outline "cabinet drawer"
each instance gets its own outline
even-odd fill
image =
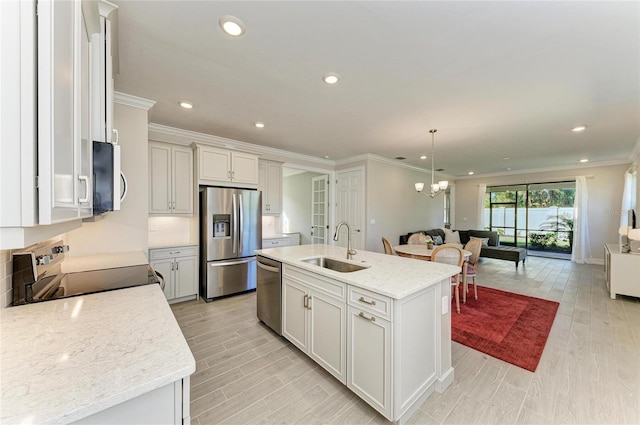
[[[348,303],[361,309],[391,321],[392,319],[392,307],[393,301],[391,298],[363,289],[357,287],[349,286],[348,293]]]
[[[154,249],[150,249],[149,252],[150,257],[149,259],[150,261],[160,259],[172,258],[198,255],[198,247],[194,245],[195,246],[181,246],[166,248]]]
[[[285,264],[283,264],[283,276],[304,284],[312,288],[317,289],[322,292],[335,297],[343,301],[346,299],[346,284],[320,275]]]
[[[287,238],[275,238],[263,239],[262,242],[262,247],[263,249],[270,248],[281,247],[290,245],[290,240],[287,236]]]

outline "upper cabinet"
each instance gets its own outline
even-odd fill
[[[194,194],[193,175],[193,151],[189,147],[153,142],[149,142],[149,214],[168,215],[193,215]]]
[[[201,185],[215,185],[254,188],[258,186],[258,156],[252,154],[213,147],[201,145],[196,145],[196,149],[198,172],[198,183]]]
[[[0,2],[0,22],[3,58],[3,70],[0,80],[2,119],[1,132],[2,144],[0,158],[2,180],[8,182],[0,191],[0,249],[22,247],[70,230],[81,225],[80,219],[91,216],[93,203],[92,160],[92,143],[96,124],[94,117],[95,99],[98,94],[95,75],[99,66],[94,59],[100,46],[101,22],[99,2],[90,0],[74,1],[42,1]],[[105,70],[103,79],[110,79],[110,70]],[[110,107],[104,100],[104,108]],[[109,4],[112,11],[116,7]]]
[[[258,189],[262,191],[262,214],[280,214],[282,210],[282,164],[277,162],[259,160],[259,180]]]

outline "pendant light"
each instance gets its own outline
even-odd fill
[[[429,197],[434,198],[438,194],[445,191],[448,187],[448,181],[444,180],[435,183],[434,177],[435,175],[434,141],[434,135],[437,131],[437,129],[430,129],[428,133],[431,133],[432,139],[431,167],[431,183]],[[424,187],[424,183],[419,182],[415,184],[415,189],[418,193],[422,193],[427,194],[423,192]]]

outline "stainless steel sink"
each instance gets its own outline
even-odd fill
[[[344,273],[352,272],[368,268],[368,267],[341,261],[325,257],[314,257],[312,258],[301,260],[310,264],[339,272]]]

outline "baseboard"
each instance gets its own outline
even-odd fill
[[[454,379],[454,368],[450,367],[443,375],[441,378],[435,381],[435,389],[438,393],[442,393],[453,383]]]

